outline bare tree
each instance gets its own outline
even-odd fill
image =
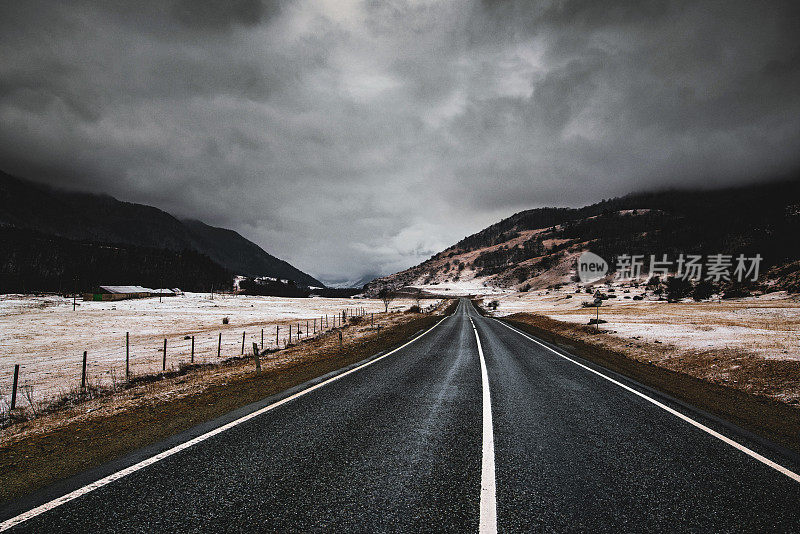
[[[395,299],[396,295],[395,291],[389,287],[384,287],[379,291],[378,295],[384,304],[385,308],[385,312],[388,312],[388,308],[390,303]]]
[[[422,290],[420,288],[416,288],[414,292],[414,301],[417,308],[421,309]]]

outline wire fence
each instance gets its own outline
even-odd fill
[[[129,332],[120,337],[118,344],[66,355],[45,369],[28,372],[32,365],[23,361],[14,365],[14,370],[6,369],[0,387],[0,416],[10,414],[11,410],[20,408],[35,409],[55,400],[90,390],[96,391],[105,388],[116,388],[140,377],[176,371],[187,365],[217,364],[232,358],[253,355],[254,343],[261,353],[276,351],[323,334],[346,325],[351,317],[361,317],[374,323],[383,314],[371,312],[361,307],[344,308],[337,314],[322,314],[318,317],[251,324],[245,327],[224,327],[218,330],[206,330],[170,335],[161,338]],[[438,303],[420,308],[422,312],[429,312],[437,307]]]

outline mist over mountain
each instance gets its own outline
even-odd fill
[[[346,279],[324,280],[327,287],[344,289],[349,288],[360,288],[372,281],[380,277],[380,274],[376,273],[370,273],[357,278]]]

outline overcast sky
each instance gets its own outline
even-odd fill
[[[238,230],[271,253],[328,282],[397,271],[518,210],[549,205],[575,206],[634,191],[666,186],[739,184],[797,169],[800,158],[800,2],[499,1],[265,1],[153,0],[88,2],[27,0],[0,4],[0,168],[17,175],[69,187],[108,193],[124,200],[151,204],[175,214]]]

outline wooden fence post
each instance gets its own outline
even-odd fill
[[[164,339],[163,352],[162,367],[162,371],[165,371],[166,367],[167,344],[167,338]]]
[[[261,331],[261,349],[263,349],[264,343],[264,328],[262,328]]]
[[[217,353],[218,359],[219,359],[221,355],[221,340],[222,334],[220,331],[218,341],[218,355]]]
[[[12,391],[12,395],[10,409],[11,410],[15,409],[17,393],[18,380],[19,370],[19,364],[15,364],[13,380]]]
[[[130,380],[129,379],[130,371],[129,359],[130,361],[129,340],[129,332],[126,332],[126,368],[125,373],[126,381]]]
[[[343,339],[342,332],[340,329],[339,334],[339,339],[340,351],[342,350],[343,346]]]
[[[84,390],[86,386],[86,381],[87,359],[87,351],[84,351],[83,355],[82,366],[82,370],[81,389]]]
[[[243,331],[242,341],[241,354],[242,355],[244,355],[245,347],[245,343],[246,331]]]
[[[279,349],[279,325],[276,325],[276,350]]]
[[[194,363],[195,347],[195,336],[192,336],[191,339],[191,356],[190,363]]]
[[[255,362],[256,369],[256,373],[260,373],[261,371],[261,367],[259,355],[259,351],[258,344],[254,342],[253,343],[253,350]]]

